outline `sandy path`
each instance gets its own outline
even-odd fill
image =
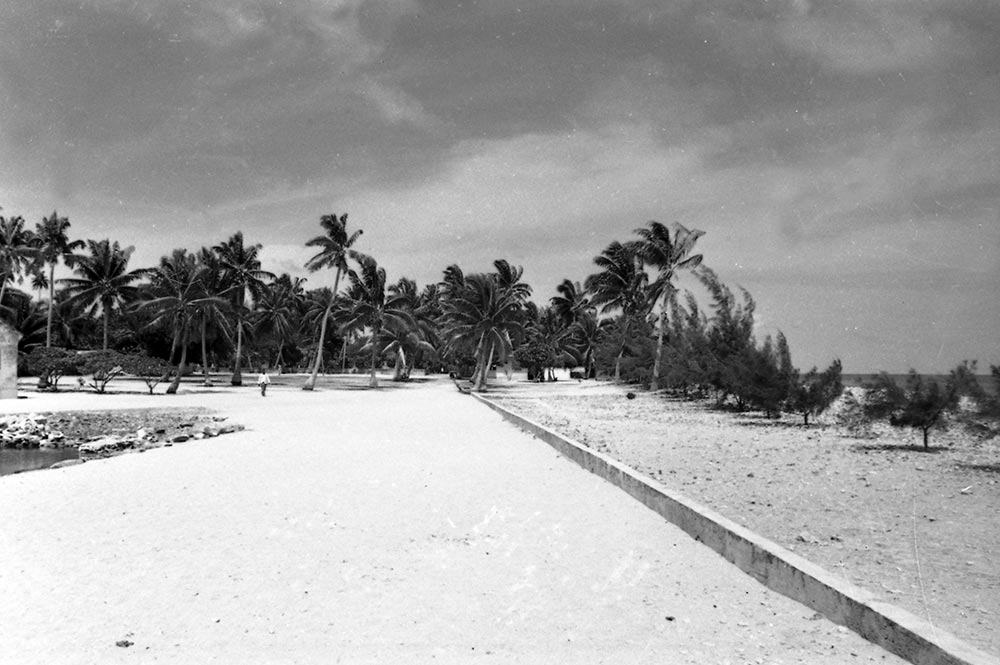
[[[479,657],[499,662],[780,663],[902,662],[758,584],[619,491],[575,466],[444,383],[378,391],[321,391],[310,394],[277,385],[264,400],[251,389],[176,396],[176,404],[212,407],[249,427],[247,432],[56,470],[0,478],[0,505],[5,506],[0,548],[0,663],[466,662]],[[117,398],[121,406],[143,405],[141,396]],[[49,409],[40,398],[17,409]],[[78,396],[66,408],[79,408],[94,397]]]

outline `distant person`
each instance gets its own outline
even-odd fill
[[[270,379],[266,371],[266,368],[262,368],[257,380],[257,383],[260,388],[261,394],[262,396],[266,396],[266,392],[267,388],[270,383]]]

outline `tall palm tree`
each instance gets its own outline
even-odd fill
[[[637,244],[637,251],[643,262],[656,270],[657,276],[650,286],[651,299],[660,301],[660,307],[656,351],[650,388],[654,391],[658,389],[662,362],[667,313],[671,296],[675,288],[673,281],[678,270],[693,269],[700,265],[703,258],[701,254],[691,255],[694,245],[705,232],[695,229],[690,230],[678,223],[673,223],[668,227],[656,221],[650,221],[646,227],[634,230],[640,238]]]
[[[454,266],[446,270],[442,286],[444,315],[448,340],[446,349],[453,350],[466,344],[474,347],[476,366],[473,376],[474,390],[485,391],[489,369],[495,356],[503,363],[513,350],[513,336],[524,336],[524,305],[531,289],[520,281],[521,269],[511,270],[506,261],[496,261],[497,272],[488,274],[477,273],[465,276]],[[510,279],[516,272],[516,279]]]
[[[319,345],[320,337],[326,343],[325,327],[332,321],[336,319],[338,314],[337,307],[341,304],[335,296],[332,289],[326,286],[306,292],[302,305],[301,324],[300,331],[306,339],[313,340],[305,347],[323,362],[323,350]],[[311,355],[307,354],[307,364],[313,363]],[[327,321],[323,322],[324,317]]]
[[[262,244],[245,245],[242,231],[238,231],[225,242],[213,247],[220,261],[236,324],[237,341],[231,385],[238,386],[242,385],[241,363],[243,352],[243,340],[251,306],[261,298],[266,280],[274,280],[274,274],[262,269],[259,254]]]
[[[68,267],[72,267],[74,252],[84,247],[85,243],[79,239],[70,241],[67,232],[71,225],[67,217],[59,217],[55,210],[51,215],[36,225],[35,235],[38,241],[39,253],[39,260],[49,268],[49,274],[46,280],[49,291],[46,332],[46,347],[52,347],[52,333],[55,298],[54,290],[55,284],[54,273],[56,266],[60,260],[64,260]]]
[[[87,253],[74,255],[74,273],[79,277],[59,279],[68,294],[68,302],[84,306],[91,317],[101,312],[103,327],[103,349],[108,350],[110,316],[112,312],[136,297],[138,290],[134,284],[148,272],[144,269],[128,271],[128,263],[134,247],[121,248],[118,242],[106,239],[100,241],[86,240]]]
[[[224,270],[218,254],[211,249],[203,247],[197,253],[198,269],[198,277],[205,300],[198,305],[196,313],[196,323],[199,329],[201,363],[204,385],[211,385],[207,344],[209,328],[215,328],[227,341],[232,342],[227,317],[231,309],[228,301],[224,299],[227,287],[224,278]]]
[[[22,281],[24,273],[30,270],[37,260],[38,252],[38,245],[37,240],[30,229],[25,228],[25,223],[22,217],[16,216],[8,218],[0,214],[0,306],[3,302],[8,283],[15,280]]]
[[[324,235],[317,236],[307,242],[306,246],[319,248],[318,252],[306,262],[305,267],[312,272],[325,268],[333,268],[335,272],[333,292],[334,300],[330,301],[328,309],[319,321],[320,329],[318,348],[312,371],[302,388],[304,390],[313,390],[316,382],[322,358],[327,326],[335,299],[338,293],[341,275],[348,270],[348,258],[356,258],[360,255],[351,248],[362,234],[363,230],[358,230],[351,234],[347,233],[347,212],[338,217],[334,214],[323,215],[320,220],[320,224],[324,231]]]
[[[414,328],[414,321],[407,307],[405,294],[387,294],[385,270],[377,265],[376,261],[371,257],[360,255],[358,259],[360,266],[360,271],[349,270],[347,274],[350,282],[347,298],[347,314],[342,327],[346,330],[365,330],[368,334],[368,342],[366,346],[370,353],[371,365],[370,387],[374,388],[378,387],[376,372],[378,357],[385,352],[388,341],[383,333],[387,331],[403,331]]]
[[[646,288],[648,279],[634,245],[626,245],[614,240],[601,254],[594,258],[595,263],[602,271],[591,275],[585,281],[587,291],[592,294],[591,301],[602,315],[620,312],[620,343],[615,365],[615,381],[620,381],[621,362],[629,335],[634,325],[645,318],[649,311],[649,301]]]

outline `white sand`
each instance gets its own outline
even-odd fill
[[[248,427],[245,432],[65,468],[0,478],[0,663],[249,663],[418,662],[703,663],[853,663],[902,661],[759,585],[618,490],[587,473],[442,381],[424,386],[388,387],[380,391],[326,390],[310,393],[275,385],[264,399],[253,388],[163,397],[34,396],[11,407],[26,411],[117,406],[207,406]]]

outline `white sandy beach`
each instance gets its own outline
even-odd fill
[[[0,663],[257,663],[410,662],[713,663],[889,663],[902,661],[752,580],[610,485],[588,474],[444,382],[369,390],[322,390],[311,393],[276,385],[264,399],[251,387],[153,398],[153,405],[207,406],[246,426],[247,431],[64,468],[0,478],[0,501],[5,513],[0,538]],[[24,411],[149,406],[150,397],[34,394],[9,406]]]

